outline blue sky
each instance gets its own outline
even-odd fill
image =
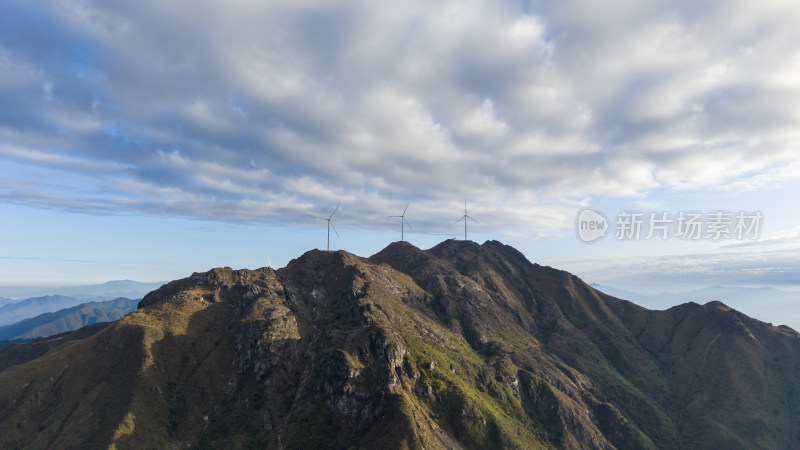
[[[218,266],[244,267],[281,266],[311,248],[326,248],[325,223],[309,217],[328,214],[339,203],[331,245],[366,257],[400,237],[396,216],[409,203],[407,240],[424,249],[464,232],[458,220],[468,199],[472,240],[496,239],[519,248],[532,261],[568,270],[589,281],[649,293],[722,284],[800,289],[800,214],[794,205],[800,186],[800,4],[780,1],[620,1],[500,2],[232,1],[9,1],[0,6],[0,285],[83,284],[117,279],[170,280]],[[583,207],[594,207],[613,221],[618,212],[760,211],[764,216],[758,241],[661,239],[581,243],[575,232],[575,218]]]

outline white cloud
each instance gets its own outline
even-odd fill
[[[523,13],[511,2],[409,2],[378,4],[371,2],[141,2],[122,4],[78,0],[48,4],[19,4],[9,10],[21,24],[0,34],[0,92],[6,100],[0,108],[0,136],[6,149],[0,157],[58,169],[71,186],[88,183],[120,201],[100,203],[79,187],[58,193],[71,203],[104,211],[119,208],[226,220],[295,223],[298,211],[350,201],[354,210],[377,217],[410,200],[429,214],[431,224],[449,217],[445,210],[465,197],[486,207],[508,234],[541,216],[556,235],[573,220],[558,205],[594,196],[623,197],[645,202],[650,191],[675,192],[757,188],[800,177],[797,153],[800,89],[799,8],[782,2],[611,2],[600,7],[594,2],[559,2]],[[91,181],[99,165],[111,165],[113,173]],[[36,205],[48,191],[18,194]],[[31,20],[33,8],[46,20]],[[30,149],[29,156],[7,150]]]
[[[559,267],[579,275],[588,282],[592,282],[629,289],[640,289],[651,295],[678,286],[685,290],[714,285],[743,286],[776,286],[785,285],[794,288],[800,285],[800,257],[795,247],[778,248],[767,249],[728,250],[686,254],[651,256],[635,256],[611,258],[562,261]]]

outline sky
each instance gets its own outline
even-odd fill
[[[478,243],[493,238],[520,249],[531,261],[573,272],[584,280],[649,294],[718,285],[800,289],[800,151],[800,3],[788,1],[495,1],[181,1],[5,0],[0,7],[0,285],[48,285],[94,283],[117,279],[164,282],[223,265],[235,268],[279,267],[312,248],[326,249],[326,223],[311,216],[327,217],[337,205],[330,247],[369,257],[400,237],[398,216],[408,204],[405,239],[423,249],[463,234],[464,201],[471,217],[467,236]],[[668,232],[646,238],[650,221],[644,221],[640,238],[616,236],[627,213],[667,219]],[[589,243],[580,238],[578,216],[587,207],[605,219],[607,233]],[[704,227],[698,239],[680,238],[677,219],[682,212],[697,212]],[[755,218],[759,229],[736,238],[736,216]],[[722,212],[728,236],[707,233],[715,213]]]

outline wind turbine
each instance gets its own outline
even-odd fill
[[[401,242],[405,241],[404,240],[404,222],[409,225],[410,228],[413,232],[413,228],[404,216],[409,205],[410,204],[407,204],[402,214],[398,216],[387,216],[390,217],[396,217],[401,218]]]
[[[465,202],[465,206],[464,215],[460,219],[456,221],[456,223],[461,222],[459,221],[464,220],[465,236],[464,240],[467,240],[467,224],[468,220],[466,219],[470,219],[476,223],[480,223],[479,222],[467,214],[467,209],[466,200]]]
[[[341,204],[337,204],[337,206],[333,211],[328,218],[327,218],[312,216],[312,218],[328,221],[327,242],[327,249],[329,252],[330,248],[330,230],[332,226],[336,234],[338,238],[339,237],[338,233],[333,225],[332,220],[332,218],[335,213],[340,205]]]

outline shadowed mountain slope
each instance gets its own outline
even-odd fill
[[[278,271],[217,269],[166,284],[141,300],[138,310],[88,336],[68,335],[41,357],[7,366],[0,375],[0,448],[99,447],[129,448],[183,446],[199,448],[676,448],[794,448],[800,445],[800,340],[794,330],[767,325],[717,303],[681,305],[666,311],[652,311],[598,292],[570,273],[530,263],[520,252],[493,240],[484,244],[450,240],[424,252],[408,243],[395,243],[368,259],[343,252],[310,251]]]

